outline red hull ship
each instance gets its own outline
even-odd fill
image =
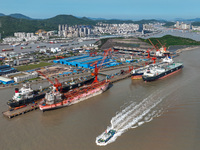
[[[11,51],[15,50],[11,48],[9,49],[2,49],[2,52],[7,51]]]

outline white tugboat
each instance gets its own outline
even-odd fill
[[[106,131],[97,138],[96,139],[96,144],[99,145],[104,145],[115,135],[117,131],[113,129],[107,129]]]

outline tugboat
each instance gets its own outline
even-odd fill
[[[20,89],[16,88],[15,89],[15,93],[11,100],[10,99],[7,103],[11,108],[18,107],[22,105],[26,105],[27,104],[38,100],[44,98],[45,94],[46,93],[39,91],[41,90],[34,90],[29,86],[31,85],[24,84]]]
[[[100,144],[105,144],[106,143],[116,134],[116,130],[112,129],[110,129],[107,133],[107,130],[105,131],[99,139],[97,139],[97,143]]]

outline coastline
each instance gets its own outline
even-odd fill
[[[179,49],[176,50],[176,53],[180,53],[184,51],[188,51],[192,50],[197,49],[199,48],[200,50],[200,46],[195,46],[193,47],[194,46],[190,47]]]

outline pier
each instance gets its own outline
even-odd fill
[[[122,75],[119,76],[114,78],[110,79],[111,83],[112,83],[125,79],[132,76],[131,75],[129,72],[128,74]]]
[[[7,111],[3,112],[2,112],[5,117],[12,118],[16,116],[18,116],[34,110],[38,109],[39,105],[39,102],[35,102],[37,103],[32,103],[24,107],[17,109],[11,109]]]

